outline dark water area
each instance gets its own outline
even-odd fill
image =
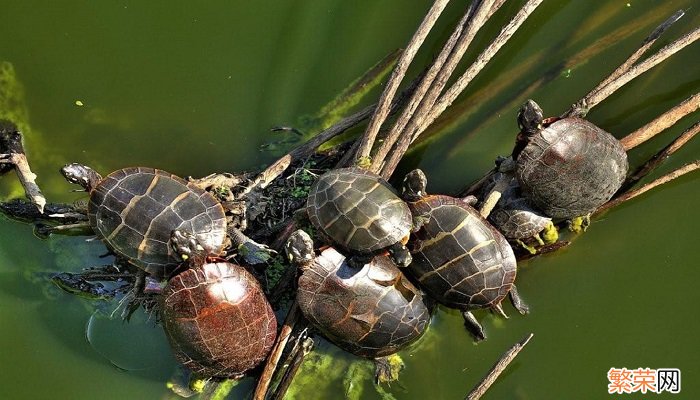
[[[399,1],[329,1],[194,2],[80,1],[43,2],[3,1],[0,29],[0,117],[22,121],[29,158],[49,201],[72,201],[80,198],[57,172],[67,162],[83,162],[104,173],[135,164],[161,168],[183,176],[202,176],[213,172],[256,170],[274,160],[278,154],[258,151],[260,145],[280,138],[268,129],[280,125],[303,126],[304,116],[312,115],[383,57],[406,44],[431,3]],[[371,383],[371,365],[324,342],[312,356],[288,398],[311,399],[351,398],[462,399],[506,349],[532,331],[534,339],[486,395],[486,399],[606,399],[609,368],[679,368],[682,373],[681,394],[630,394],[623,398],[700,398],[697,304],[700,300],[697,240],[700,217],[700,175],[693,173],[671,182],[593,220],[590,229],[565,250],[520,264],[517,284],[532,313],[522,317],[507,303],[508,320],[486,312],[477,312],[489,339],[476,345],[464,329],[460,314],[439,308],[424,339],[401,353],[406,365],[399,382],[379,392]],[[489,169],[496,156],[509,153],[517,130],[515,119],[518,106],[528,97],[537,100],[549,116],[559,114],[589,91],[632,52],[652,29],[680,8],[688,12],[652,49],[657,49],[700,25],[697,1],[570,1],[545,1],[459,99],[404,159],[396,175],[418,166],[429,174],[429,192],[455,193]],[[115,303],[96,313],[92,302],[61,292],[47,281],[51,273],[102,264],[103,244],[80,237],[35,237],[30,226],[0,217],[0,399],[170,399],[165,383],[176,368],[160,327],[141,314],[130,324],[107,318]],[[698,91],[700,48],[696,42],[624,87],[588,114],[588,119],[621,138]],[[439,21],[411,71],[415,73],[434,57],[463,10],[462,2],[454,2]],[[628,154],[633,169],[699,119],[697,112]],[[522,3],[509,1],[477,38],[466,59],[473,59]],[[643,182],[647,182],[698,158],[700,143],[696,137]],[[0,178],[0,194],[4,199],[22,195],[13,173]],[[229,397],[246,397],[253,384],[245,380]],[[357,109],[378,99],[379,87],[368,94]]]

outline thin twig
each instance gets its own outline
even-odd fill
[[[700,122],[696,122],[694,125],[687,129],[669,145],[656,154],[642,166],[633,174],[628,177],[620,190],[623,193],[628,190],[657,167],[665,160],[693,138],[700,130]]]
[[[380,172],[384,160],[400,136],[405,133],[406,126],[412,119],[424,114],[433,105],[435,100],[440,94],[468,47],[490,13],[493,0],[483,1],[484,2],[475,1],[471,2],[466,11],[421,82],[405,109],[395,123],[374,157],[372,164],[372,170],[376,173]]]
[[[534,335],[533,333],[529,333],[525,338],[513,345],[510,349],[505,352],[487,374],[471,392],[466,397],[467,400],[479,400],[490,387],[521,351]]]
[[[297,352],[294,355],[285,373],[280,382],[271,396],[272,400],[279,400],[283,399],[302,363],[305,357],[312,351],[314,344],[313,340],[309,337],[302,337],[302,341]]]
[[[289,310],[279,334],[268,358],[263,371],[258,381],[254,394],[254,400],[264,400],[268,390],[273,375],[276,370],[283,351],[291,334],[293,329],[299,318],[299,307],[295,300]]]
[[[563,118],[575,116],[583,118],[592,107],[589,103],[591,98],[595,97],[603,88],[629,71],[632,67],[641,57],[656,41],[667,29],[685,15],[684,10],[679,10],[660,25],[646,37],[639,48],[622,64],[577,103],[560,117]]]
[[[700,160],[696,160],[677,169],[637,189],[625,193],[615,198],[602,206],[593,213],[595,215],[617,206],[642,194],[658,186],[666,183],[688,173],[700,168]]]
[[[636,147],[650,139],[662,131],[675,124],[677,121],[700,108],[700,93],[697,93],[692,96],[665,113],[659,116],[652,121],[626,136],[620,140],[623,147],[626,151]]]
[[[362,137],[358,150],[358,157],[361,159],[369,156],[380,127],[388,115],[391,104],[395,94],[409,66],[415,55],[434,25],[437,19],[449,2],[449,0],[435,0],[433,5],[414,34],[398,61],[396,66],[382,94],[375,112],[371,120],[365,133]]]
[[[470,67],[465,72],[440,98],[421,121],[417,128],[411,131],[412,136],[402,139],[396,146],[390,158],[386,163],[382,170],[382,176],[390,176],[407,150],[410,143],[416,139],[438,116],[442,114],[447,107],[451,105],[473,79],[485,66],[512,36],[535,9],[541,4],[542,0],[529,0],[516,15],[501,31],[495,40],[484,50]]]
[[[631,80],[637,77],[668,58],[669,57],[700,38],[700,28],[698,28],[666,46],[653,55],[633,67],[629,68],[625,73],[613,80],[586,99],[586,106],[589,110],[594,107]]]

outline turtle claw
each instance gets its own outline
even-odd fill
[[[389,383],[398,380],[399,374],[400,372],[405,366],[400,356],[396,354],[394,354],[387,356],[374,359],[375,365],[375,382],[378,384]]]

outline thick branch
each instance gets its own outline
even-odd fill
[[[636,147],[650,139],[662,131],[675,124],[678,120],[700,108],[700,92],[685,100],[672,109],[656,118],[652,121],[621,139],[620,141],[623,147],[627,151]]]
[[[434,4],[428,12],[399,59],[393,72],[380,99],[375,113],[371,120],[367,129],[361,140],[358,150],[358,154],[359,158],[365,158],[369,156],[380,127],[388,115],[393,98],[409,66],[415,55],[434,25],[437,19],[449,2],[449,0],[435,0]]]
[[[466,397],[467,400],[479,400],[484,394],[521,351],[534,335],[531,333],[519,342],[513,345],[510,349],[505,352],[483,379],[480,382]]]

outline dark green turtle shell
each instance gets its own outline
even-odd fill
[[[409,243],[413,261],[406,269],[413,276],[429,295],[448,307],[464,310],[496,306],[509,293],[516,276],[516,261],[513,251],[504,236],[494,228],[474,209],[459,199],[441,195],[429,195],[415,202],[409,202],[409,206],[415,217],[424,221],[423,225],[414,235]]]
[[[104,178],[91,192],[88,207],[89,221],[95,232],[116,254],[126,258],[135,265],[154,275],[159,276],[178,265],[180,261],[169,245],[171,232],[175,229],[186,230],[195,233],[203,247],[211,254],[220,254],[223,249],[226,232],[226,221],[222,206],[212,195],[179,177],[164,171],[146,167],[133,167],[115,171]]]
[[[408,237],[412,224],[411,213],[404,201],[399,198],[388,183],[375,174],[360,168],[333,169],[319,177],[310,189],[307,204],[307,211],[312,224],[343,249],[363,253],[370,253],[397,243]]]
[[[389,257],[382,255],[374,257],[372,261],[359,269],[349,266],[344,256],[332,248],[328,248],[308,266],[303,267],[303,272],[298,281],[297,301],[304,316],[331,341],[345,350],[362,357],[373,358],[393,354],[418,339],[429,325],[430,313],[423,301],[421,293],[401,272]]]
[[[564,219],[587,215],[609,200],[620,187],[625,179],[628,168],[627,156],[624,149],[618,140],[606,131],[583,119],[575,117],[555,120],[551,123],[545,120],[545,128],[529,138],[527,144],[516,158],[516,175],[525,196],[539,209],[549,216]]]
[[[235,377],[258,365],[267,357],[275,340],[277,324],[275,315],[258,281],[242,267],[228,262],[212,262],[194,266],[171,278],[160,297],[163,326],[176,358],[193,372],[205,377]]]

